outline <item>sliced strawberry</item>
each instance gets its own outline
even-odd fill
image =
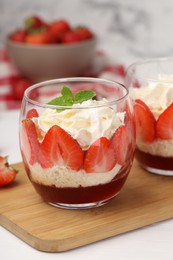
[[[138,99],[136,100],[135,101],[134,109],[135,113],[136,132],[138,138],[145,142],[149,142],[149,143],[153,142],[156,136],[156,119],[155,119],[153,114],[149,108],[142,100]]]
[[[129,148],[130,142],[130,137],[129,139],[127,128],[123,125],[117,129],[115,133],[111,139],[111,146],[113,147],[115,155],[117,158],[117,162],[121,165],[122,165],[126,162]]]
[[[59,126],[55,125],[56,126],[51,127],[45,136],[40,148],[39,159],[40,163],[43,168],[49,168],[55,165],[55,164],[59,164],[61,165],[62,163],[73,170],[79,171],[82,168],[83,164],[83,152],[80,146],[76,140],[72,138],[70,134],[69,134]]]
[[[29,163],[32,165],[38,161],[38,154],[40,145],[38,141],[38,138],[36,128],[34,122],[29,118],[28,118],[22,121],[22,147],[23,153],[25,157],[25,159],[29,160]]]
[[[86,153],[85,159],[84,162],[84,170],[88,173],[100,173],[110,171],[115,166],[116,162],[116,157],[113,149],[111,146],[110,140],[109,140],[105,137],[101,137],[101,138],[95,141],[90,147]]]
[[[171,105],[167,107],[167,108],[159,117],[156,124],[156,133],[158,138],[166,140],[173,139],[173,102]]]
[[[37,125],[35,125],[37,136],[38,140],[41,141],[43,140],[45,134],[41,128]],[[32,118],[36,117],[35,118],[39,117],[39,115],[36,109],[32,108],[34,109],[31,109],[27,112],[26,117],[27,118]]]
[[[7,157],[0,156],[0,187],[6,186],[13,182],[16,177],[16,175],[17,171],[11,167],[8,163]]]
[[[62,158],[59,146],[58,145],[58,141],[57,128],[58,127],[55,126],[51,127],[45,136],[45,137],[43,141],[40,146],[39,156],[39,160],[40,164],[43,168],[49,168],[53,167],[56,163],[62,165]]]
[[[32,108],[34,109],[30,109],[27,113],[26,118],[29,118],[38,117],[39,115],[36,109]]]

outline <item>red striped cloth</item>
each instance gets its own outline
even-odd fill
[[[14,82],[15,82],[20,79],[23,78],[12,63],[11,62],[5,50],[0,50],[0,111],[3,110],[15,109],[20,108],[21,102],[21,100],[16,100],[14,93]],[[99,51],[98,51],[93,59],[92,63],[88,69],[86,70],[82,76],[96,77],[114,80],[123,83],[125,74],[125,69],[123,65],[119,64],[110,65],[107,57],[103,52]]]

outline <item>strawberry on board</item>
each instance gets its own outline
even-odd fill
[[[35,125],[33,121],[29,118],[22,120],[22,136],[23,134],[22,142],[23,140],[22,147],[22,151],[25,158],[26,160],[27,158],[29,159],[29,163],[32,165],[38,161],[38,154],[40,146],[40,144],[38,140],[38,137]]]
[[[173,139],[173,102],[171,105],[167,107],[167,108],[159,117],[156,124],[156,133],[158,138],[166,140]]]
[[[8,158],[6,157],[0,156],[0,187],[3,187],[8,185],[13,182],[16,177],[17,171],[9,165],[8,160]]]
[[[10,39],[16,42],[21,42],[21,43],[25,42],[26,36],[27,36],[27,32],[25,30],[21,29],[19,30],[17,30],[10,35]]]
[[[101,173],[110,171],[115,165],[117,161],[114,151],[114,150],[111,146],[110,140],[105,137],[101,137],[92,144],[86,153],[85,159],[84,162],[84,170],[88,173]]]
[[[80,146],[76,140],[72,138],[73,137],[60,127],[56,125],[53,125],[46,134],[44,139],[42,143],[41,143],[39,155],[39,161],[42,167],[45,168],[49,168],[55,165],[56,163],[61,165],[62,163],[73,170],[78,171],[82,168],[83,164],[83,152]]]
[[[121,165],[122,165],[126,162],[130,144],[130,141],[128,133],[126,126],[122,125],[117,129],[115,133],[111,139],[111,144],[114,150],[115,155],[117,158],[117,163]]]
[[[135,114],[136,132],[137,138],[141,139],[142,141],[150,143],[153,142],[156,136],[156,121],[153,114],[149,108],[142,100],[138,99],[136,100],[135,101],[134,110]]]

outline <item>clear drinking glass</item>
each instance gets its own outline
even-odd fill
[[[129,88],[131,95],[135,101],[134,105],[136,124],[136,149],[135,156],[140,165],[148,171],[157,174],[173,176],[173,58],[156,58],[154,59],[135,63],[129,66],[126,77],[126,84]]]
[[[71,209],[80,208],[90,208],[100,206],[106,203],[119,193],[125,182],[131,168],[134,155],[135,145],[134,116],[133,109],[133,105],[127,89],[119,83],[95,78],[68,78],[47,81],[33,85],[25,91],[20,114],[20,144],[21,152],[27,175],[36,190],[45,202],[58,207]]]

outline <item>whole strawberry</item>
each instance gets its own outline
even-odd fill
[[[66,20],[57,20],[55,21],[50,24],[49,31],[52,36],[55,40],[55,42],[60,42],[63,35],[68,32],[71,31],[71,28],[69,24]]]
[[[43,30],[39,31],[40,30],[36,31],[36,30],[32,33],[28,34],[25,40],[26,43],[29,44],[41,45],[54,43],[55,42],[54,39],[48,30],[42,31]]]
[[[0,156],[0,187],[3,187],[8,185],[13,182],[16,177],[17,171],[9,165],[8,161],[8,157],[6,157]]]
[[[27,36],[27,32],[25,30],[21,29],[19,30],[17,30],[10,35],[10,39],[16,42],[25,42],[26,36]]]
[[[46,26],[46,23],[38,16],[33,16],[35,15],[28,17],[24,22],[25,26],[25,30],[27,30],[27,31],[36,29]]]
[[[80,26],[75,29],[76,34],[80,37],[81,40],[85,40],[90,39],[93,37],[93,33],[91,32],[89,28],[82,26]]]
[[[80,36],[74,31],[70,31],[62,35],[61,40],[63,44],[68,44],[80,42],[81,40]]]

